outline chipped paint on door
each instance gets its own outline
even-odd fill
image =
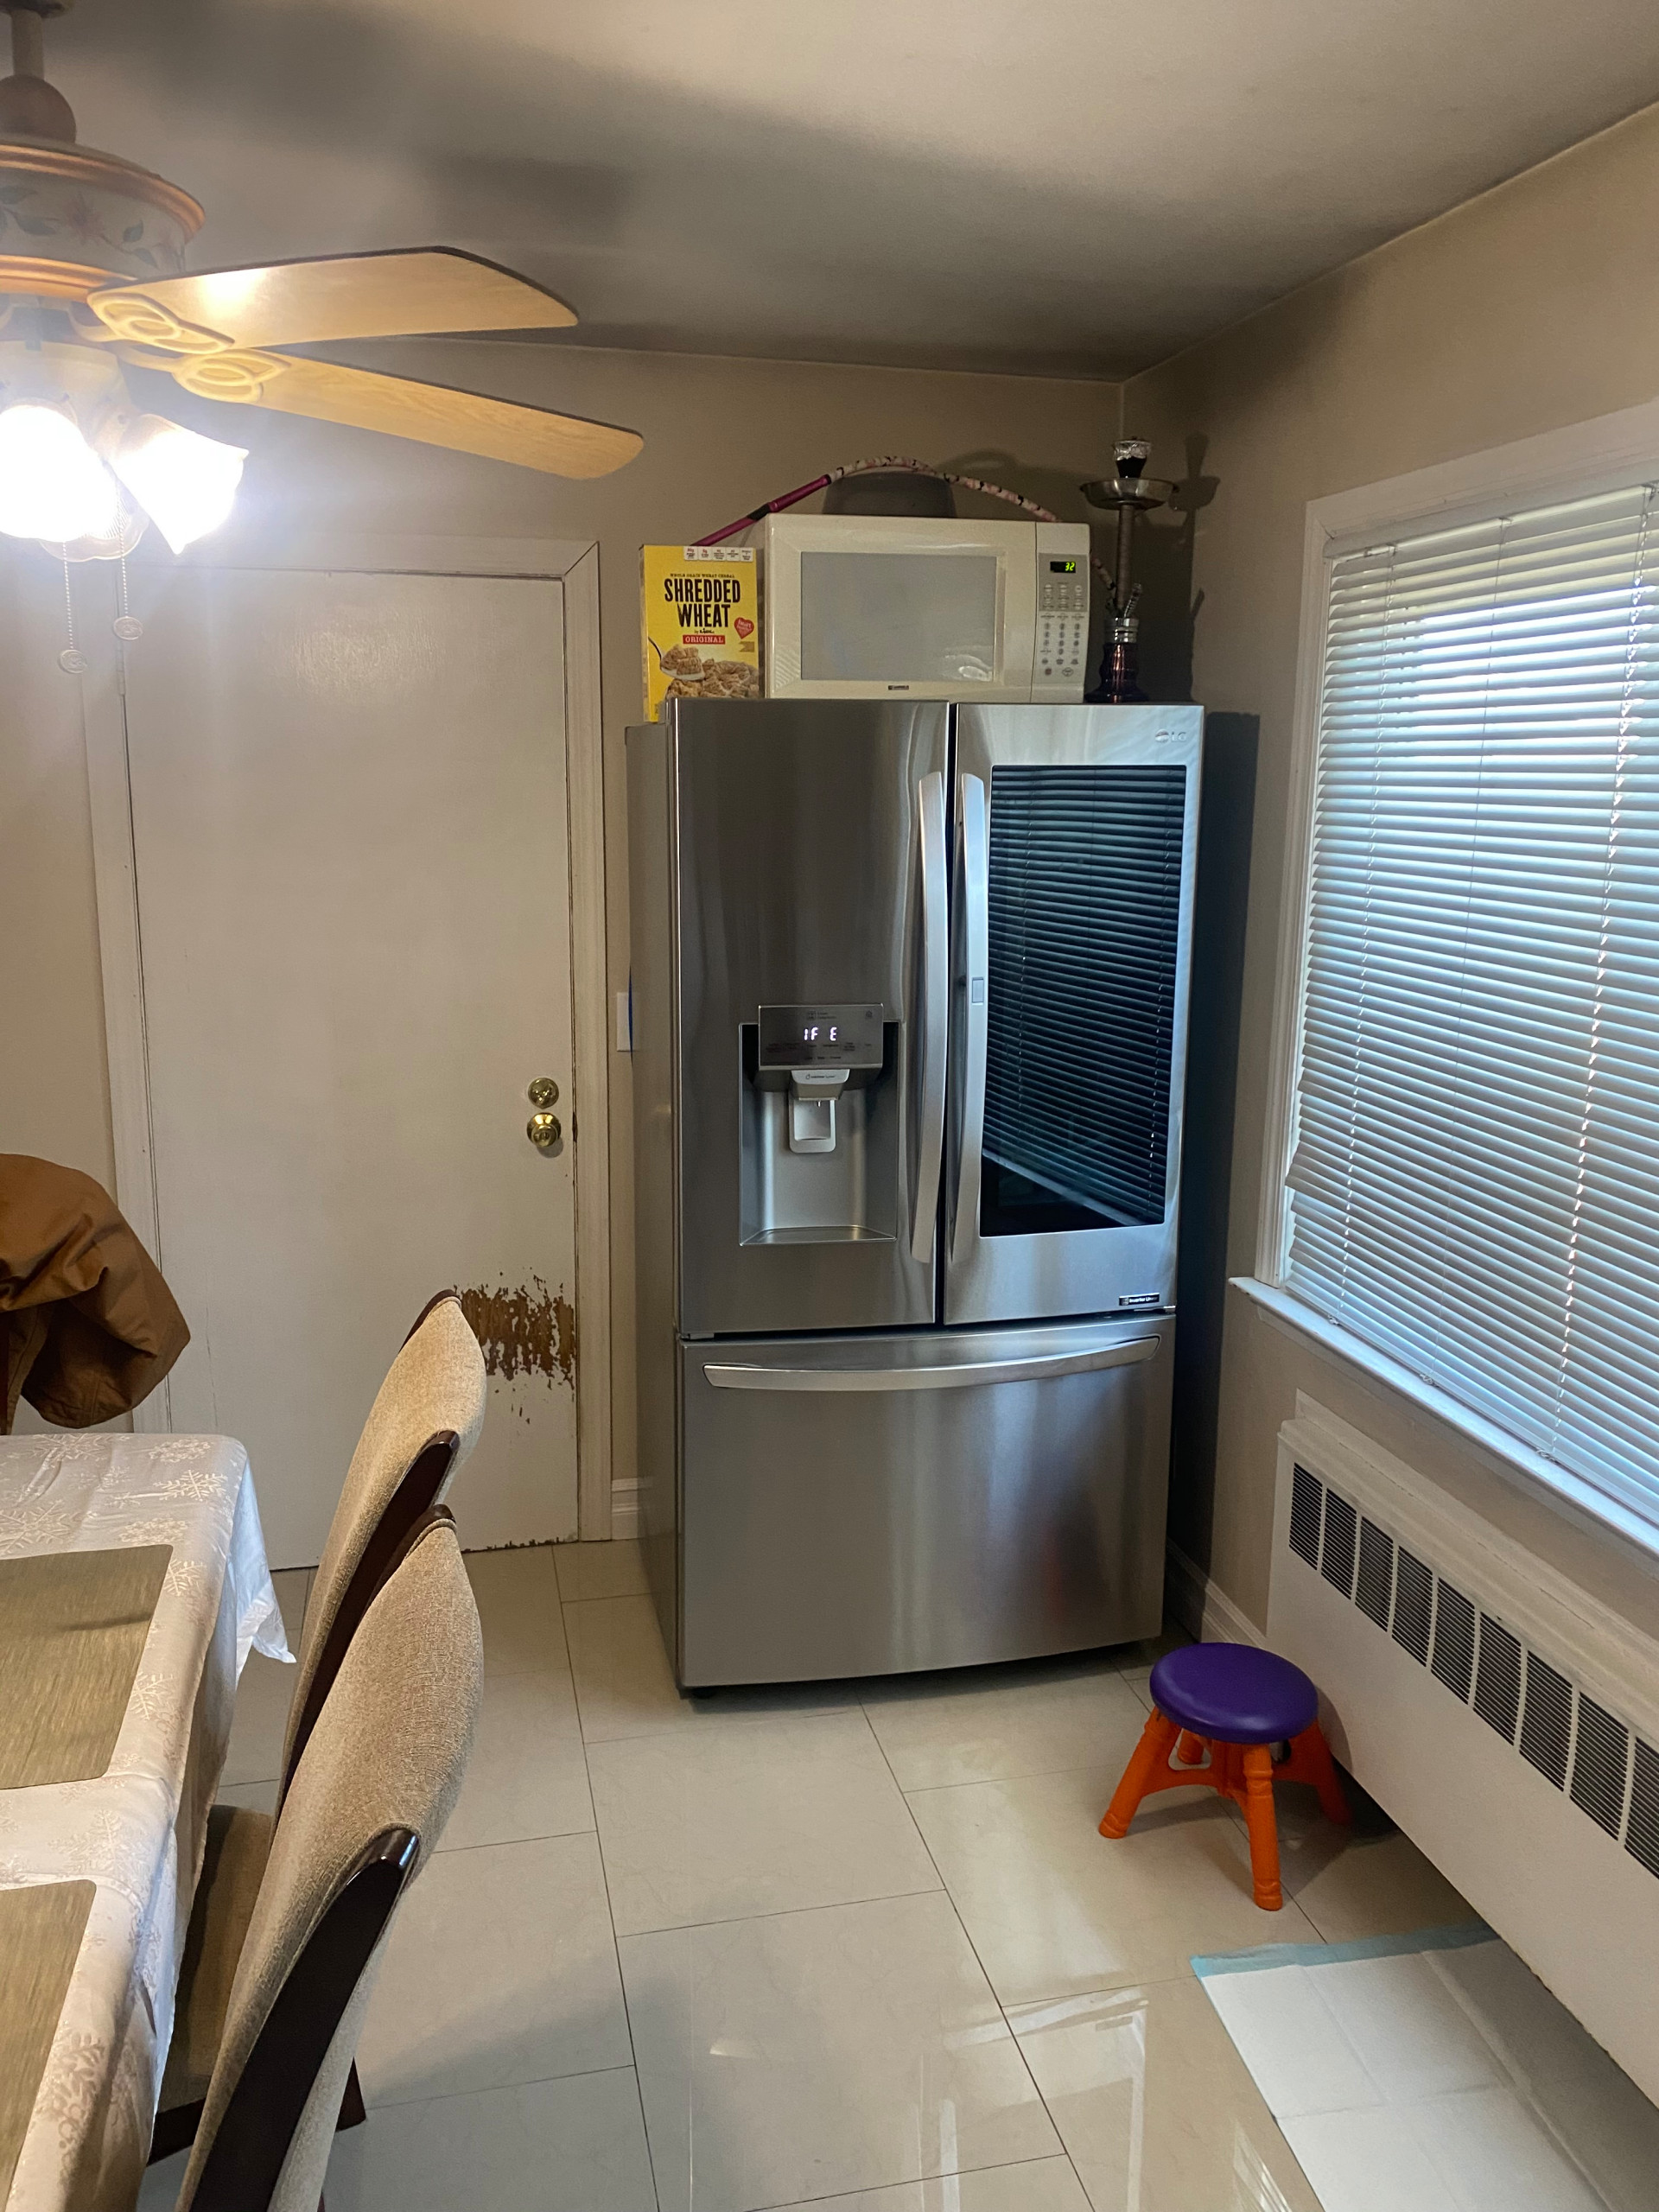
[[[540,1375],[550,1383],[558,1379],[575,1392],[577,1350],[575,1313],[562,1288],[553,1293],[539,1276],[532,1276],[529,1286],[467,1287],[459,1293],[463,1311],[480,1344],[488,1374],[506,1380]]]

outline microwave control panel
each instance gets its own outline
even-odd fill
[[[1090,613],[1090,562],[1086,524],[1039,524],[1037,531],[1037,589],[1032,695],[1033,700],[1077,702],[1084,694]]]

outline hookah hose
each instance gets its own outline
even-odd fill
[[[701,545],[715,545],[772,514],[785,511],[843,478],[866,473],[906,472],[938,480],[1007,502],[1040,521],[1053,523],[1060,518],[1039,504],[1004,486],[957,472],[938,468],[912,457],[889,455],[863,459],[836,468],[766,503],[695,542]],[[1090,567],[1111,583],[1110,573],[1098,558],[1090,555]]]

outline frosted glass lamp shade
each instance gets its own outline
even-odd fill
[[[229,516],[243,470],[247,450],[210,439],[155,415],[143,415],[130,424],[111,453],[110,462],[122,483],[153,520],[175,554],[219,526]]]
[[[0,412],[0,532],[58,543],[119,537],[122,527],[118,486],[67,411],[48,403],[19,400]]]

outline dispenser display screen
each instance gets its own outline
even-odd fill
[[[883,1008],[877,1004],[823,1006],[761,1006],[759,1010],[759,1063],[761,1069],[842,1066],[855,1068],[880,1068],[883,1058]]]

